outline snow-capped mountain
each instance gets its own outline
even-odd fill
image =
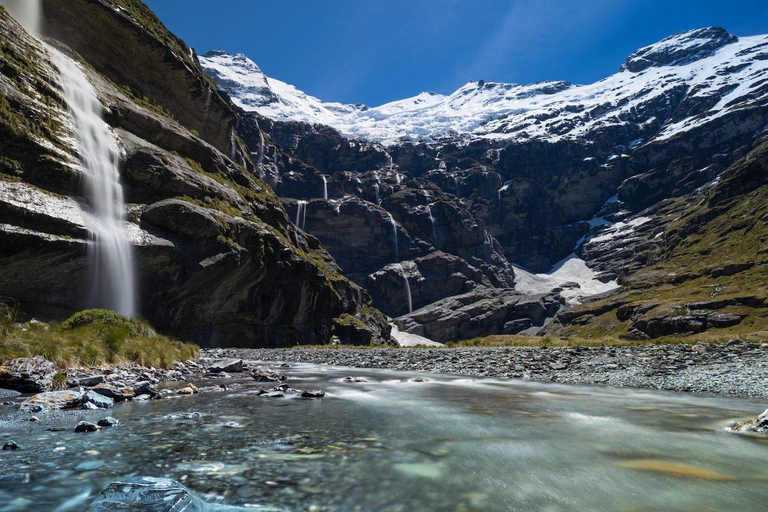
[[[405,141],[429,141],[458,136],[525,141],[533,139],[545,140],[578,139],[597,130],[628,125],[650,132],[649,138],[669,138],[679,131],[702,125],[714,119],[748,106],[765,105],[768,101],[768,36],[737,37],[716,26],[673,35],[633,53],[617,73],[593,84],[577,85],[564,81],[543,82],[523,85],[487,82],[470,82],[448,96],[429,93],[375,107],[329,103],[308,95],[293,86],[266,76],[256,64],[244,55],[213,51],[200,58],[201,65],[238,106],[277,121],[294,121],[331,126],[348,137],[389,145]]]

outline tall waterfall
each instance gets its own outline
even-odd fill
[[[393,232],[393,238],[395,254],[395,261],[398,262],[400,261],[399,252],[398,235],[397,226],[396,222],[391,213],[387,212],[389,219]]]
[[[321,175],[321,177],[323,184],[323,199],[327,201],[328,199],[328,192],[327,179],[325,175]]]
[[[10,15],[24,27],[27,32],[36,37],[40,35],[41,31],[41,25],[42,13],[41,0],[0,0],[0,5],[6,8]]]
[[[427,211],[431,225],[431,231],[433,239],[435,246],[437,246],[437,237],[435,224],[435,220],[432,213],[430,200],[431,198],[428,191],[426,191],[422,186],[421,190],[424,194],[427,203],[426,206]]]
[[[301,229],[305,229],[307,206],[308,202],[300,199],[297,203],[297,212],[295,224]]]
[[[88,225],[92,240],[90,257],[92,266],[93,292],[91,304],[96,307],[108,308],[127,316],[135,316],[135,281],[132,249],[125,217],[125,206],[122,187],[119,180],[119,149],[116,141],[102,117],[102,107],[93,87],[82,70],[74,61],[57,50],[48,48],[59,70],[65,98],[73,116],[81,164],[87,188],[86,192],[93,214]]]

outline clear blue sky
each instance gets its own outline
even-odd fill
[[[269,75],[282,80],[324,100],[375,105],[429,91],[448,94],[470,80],[525,82],[559,79],[588,84],[614,72],[631,52],[675,32],[717,24],[737,35],[768,34],[768,1],[764,0],[332,0],[144,0],[171,30],[201,53],[214,48],[245,53]]]

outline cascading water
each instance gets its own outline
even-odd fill
[[[301,229],[303,230],[306,223],[307,201],[299,200],[297,203],[297,212],[295,224]]]
[[[433,239],[434,244],[437,245],[437,236],[436,231],[435,220],[432,213],[430,200],[431,198],[427,190],[421,189],[425,196],[427,203],[426,207],[429,218],[431,225],[431,232]]]
[[[87,195],[93,214],[89,220],[89,228],[92,241],[90,251],[93,285],[92,305],[113,310],[130,317],[135,315],[135,282],[132,250],[125,217],[125,207],[122,187],[119,180],[119,149],[116,141],[102,117],[102,107],[94,89],[84,73],[74,61],[57,50],[49,47],[53,60],[60,72],[64,95],[73,117],[81,164],[87,188]]]
[[[41,0],[0,0],[0,5],[6,8],[12,17],[24,27],[27,32],[36,37],[40,35],[42,14]]]
[[[408,309],[409,313],[413,313],[413,307],[411,290],[408,278],[405,272],[404,268],[402,264],[398,264],[399,270],[404,282],[404,287],[406,291],[408,304]]]
[[[321,175],[321,177],[323,184],[323,199],[327,201],[328,199],[328,192],[327,179],[325,175]]]
[[[392,215],[388,212],[389,221],[393,231],[393,239],[395,255],[395,261],[400,262],[399,253],[398,234],[396,222]]]

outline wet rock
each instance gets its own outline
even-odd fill
[[[138,395],[133,398],[133,401],[137,402],[138,401],[145,401],[153,399],[151,398],[153,397],[147,394],[140,394],[142,395]]]
[[[108,409],[114,407],[114,400],[107,396],[98,393],[91,390],[87,390],[83,395],[83,406],[91,405],[95,408],[104,409]]]
[[[219,373],[223,372],[230,373],[238,373],[243,371],[243,360],[241,359],[227,358],[229,359],[223,359],[216,362],[211,365],[208,370],[211,373]]]
[[[368,382],[367,378],[362,377],[358,377],[348,376],[343,379],[344,382],[349,383],[361,383]]]
[[[163,417],[163,419],[172,420],[179,420],[198,419],[202,419],[204,416],[204,414],[199,412],[190,412],[186,413],[182,413],[170,414]]]
[[[115,401],[123,401],[132,398],[135,394],[133,389],[118,385],[123,383],[114,383],[110,384],[106,383],[102,383],[92,389],[91,391],[109,398]]]
[[[3,445],[2,450],[5,451],[11,451],[20,450],[20,447],[14,441],[10,440]]]
[[[25,484],[29,483],[30,479],[29,473],[15,473],[11,474],[0,475],[0,485],[18,485]]]
[[[301,397],[304,398],[321,398],[325,396],[325,391],[321,390],[306,390],[301,393]]]
[[[177,482],[169,479],[146,477],[137,477],[111,483],[91,504],[88,510],[92,512],[110,512],[116,510],[142,510],[158,512],[174,512],[178,511],[193,512],[201,512],[208,509],[205,503],[193,496],[187,489]]]
[[[28,421],[32,422],[36,422],[40,420],[39,419],[37,416],[31,416]]]
[[[100,429],[96,424],[89,422],[85,421],[81,421],[76,425],[74,430],[76,433],[89,432],[94,432]]]
[[[237,422],[231,421],[224,424],[224,427],[231,428],[242,428],[243,426]]]
[[[177,391],[177,394],[182,395],[190,395],[197,394],[200,392],[198,388],[189,382],[185,387],[182,388]]]
[[[85,410],[97,410],[100,408],[93,403],[87,402],[89,403],[85,403],[80,407]]]
[[[25,412],[38,412],[48,410],[68,409],[80,406],[83,402],[83,393],[72,390],[67,390],[63,391],[54,391],[37,394],[27,399],[20,405],[20,409]]]
[[[48,390],[52,387],[53,378],[55,374],[55,369],[54,364],[41,356],[30,358],[19,358],[8,361],[0,365],[0,387],[15,390],[24,393],[40,393]]]
[[[763,434],[768,434],[768,409],[752,420],[744,423],[735,423],[730,426],[729,429],[734,432],[751,432]]]
[[[421,377],[417,378],[412,379],[412,382],[421,383],[429,382],[430,381],[426,378]]]
[[[133,389],[134,395],[134,401],[137,396],[143,395],[148,396],[151,398],[159,398],[161,395],[154,387],[150,382],[143,381],[138,383],[134,385]]]
[[[111,417],[106,417],[98,420],[97,425],[101,427],[112,427],[118,425],[120,422],[116,419],[110,416]]]
[[[281,372],[276,371],[269,368],[265,366],[259,366],[250,371],[250,376],[258,382],[278,382],[287,380],[287,376]]]

